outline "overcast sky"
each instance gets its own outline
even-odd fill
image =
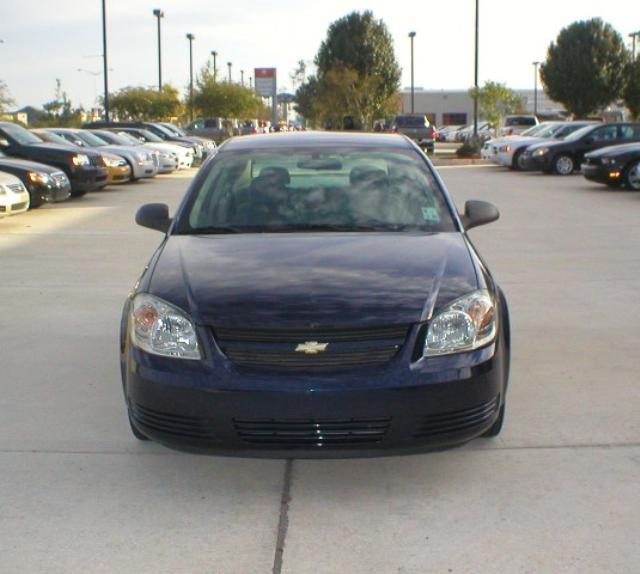
[[[182,88],[188,81],[188,32],[194,33],[194,65],[198,69],[215,49],[218,53],[218,66],[226,72],[226,62],[232,61],[234,79],[239,79],[239,69],[245,69],[245,78],[253,74],[253,67],[278,67],[278,85],[291,90],[289,75],[299,59],[312,61],[330,23],[353,10],[372,9],[376,17],[384,19],[394,39],[397,57],[403,69],[402,86],[410,84],[410,48],[407,33],[415,29],[415,85],[430,89],[467,88],[473,83],[474,0],[313,0],[157,0],[107,0],[108,46],[111,91],[129,85],[157,85],[156,21],[151,12],[156,7],[163,9],[163,80]],[[102,78],[76,71],[80,68],[92,71],[101,70],[102,37],[100,0],[2,0],[0,27],[0,74],[18,105],[40,105],[53,97],[56,78],[60,78],[73,103],[83,103],[87,108],[102,89]],[[629,16],[640,15],[630,0],[540,0],[525,2],[510,0],[481,0],[480,79],[505,82],[512,88],[530,88],[533,84],[533,60],[544,60],[547,46],[562,28],[577,19],[600,17],[611,24],[628,39],[629,24],[640,27],[640,21]]]

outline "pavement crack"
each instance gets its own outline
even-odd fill
[[[291,488],[293,472],[293,459],[287,459],[285,465],[283,485],[280,507],[280,511],[277,532],[277,537],[272,574],[281,574],[282,570],[285,545],[289,522],[288,516],[291,497]]]

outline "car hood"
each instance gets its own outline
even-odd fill
[[[602,148],[586,154],[586,157],[599,157],[611,155],[622,155],[630,153],[640,153],[640,143],[636,142],[637,143],[632,143],[615,145]]]
[[[433,309],[477,288],[479,279],[464,236],[453,232],[428,235],[380,233],[245,234],[239,235],[175,235],[168,238],[159,255],[150,280],[143,289],[188,310],[197,323],[206,325],[265,328],[401,324],[425,320]]]
[[[94,148],[100,152],[105,151],[116,155],[123,156],[129,156],[137,153],[142,154],[146,154],[150,151],[141,145],[139,146],[130,146],[124,145],[110,144]]]
[[[20,159],[9,157],[0,157],[0,167],[3,166],[11,167],[15,169],[30,171],[37,171],[49,174],[62,171],[60,169],[46,164]]]

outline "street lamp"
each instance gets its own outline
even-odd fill
[[[232,79],[232,64],[231,62],[227,62],[228,72],[228,82],[231,83]]]
[[[213,58],[213,68],[214,78],[214,82],[217,81],[217,55],[218,55],[217,51],[211,51],[211,54]]]
[[[409,35],[411,47],[411,114],[414,114],[415,109],[414,104],[414,39],[416,35],[416,31],[411,31]]]
[[[534,71],[534,115],[537,116],[538,110],[538,67],[541,62],[539,61],[533,61]]]
[[[109,105],[108,78],[107,44],[106,17],[106,0],[102,0],[102,21],[103,43],[103,63],[104,85],[104,116],[105,122],[110,122]]]
[[[195,37],[192,33],[187,33],[186,36],[189,42],[189,51],[190,73],[190,77],[189,100],[189,109],[190,121],[193,121],[193,59],[192,44]]]
[[[475,90],[474,105],[474,140],[477,141],[478,133],[478,92],[479,84],[478,86],[479,66],[479,0],[475,0],[475,51],[474,74],[474,86]]]
[[[164,18],[164,12],[159,9],[154,9],[153,14],[157,19],[157,32],[158,54],[158,91],[161,92],[162,90],[162,73],[161,50],[161,19]]]
[[[244,87],[244,70],[240,70],[241,78],[241,86]]]

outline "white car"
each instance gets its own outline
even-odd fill
[[[507,115],[504,120],[504,124],[500,128],[498,132],[499,136],[519,135],[540,123],[535,115]]]
[[[0,217],[22,213],[28,210],[30,201],[29,194],[23,183],[16,176],[0,171]]]
[[[194,154],[193,147],[177,143],[172,143],[166,140],[162,140],[159,136],[143,128],[121,127],[110,130],[118,135],[125,136],[149,147],[159,150],[163,150],[175,156],[177,160],[177,169],[186,169],[191,168],[194,161]]]

